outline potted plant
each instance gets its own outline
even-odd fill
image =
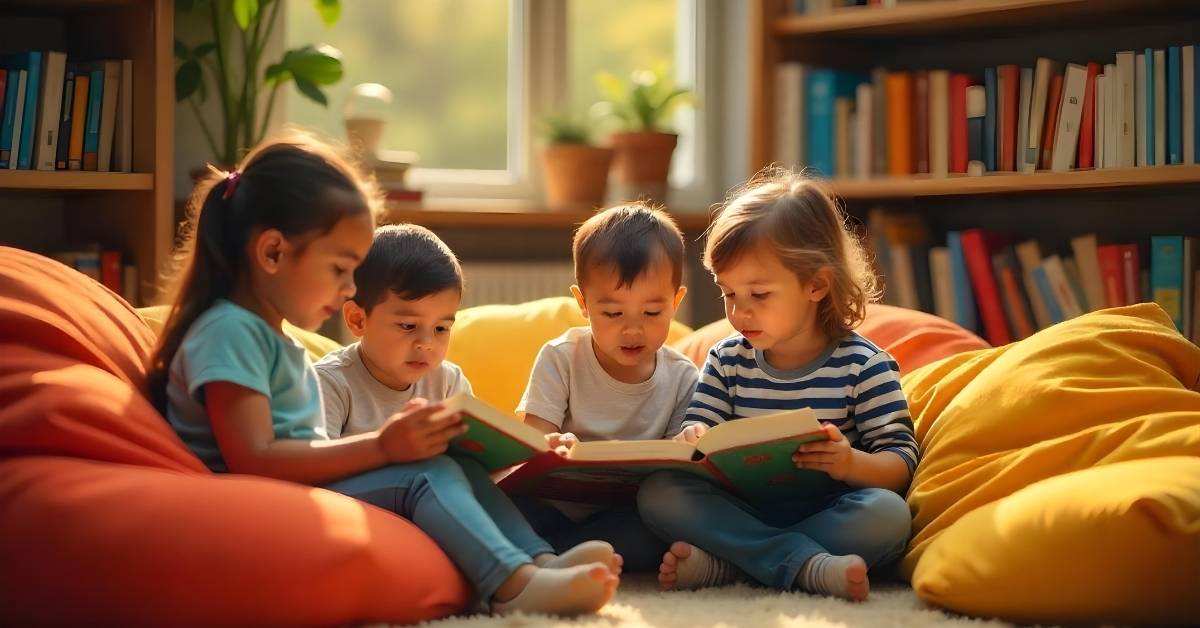
[[[592,126],[586,117],[568,114],[557,114],[545,117],[542,130],[548,144],[542,154],[542,162],[545,181],[546,203],[550,209],[573,209],[598,207],[604,203],[609,170],[613,157],[612,148],[596,146],[591,141]]]
[[[279,13],[284,0],[176,0],[176,12],[194,14],[202,18],[211,31],[211,39],[190,47],[176,38],[175,53],[178,63],[175,76],[176,101],[188,103],[198,121],[216,164],[223,166],[235,164],[248,148],[254,146],[265,136],[277,93],[287,82],[294,82],[301,95],[327,107],[327,99],[321,88],[341,80],[343,71],[340,51],[332,47],[308,45],[285,51],[280,59],[264,67],[264,51],[279,20]],[[314,0],[315,7],[326,27],[336,23],[341,13],[341,0]],[[219,100],[219,120],[214,132],[199,107],[208,97],[211,90]],[[260,93],[268,93],[265,106],[260,110]]]
[[[601,93],[608,99],[598,104],[600,111],[620,121],[621,129],[610,136],[610,142],[615,151],[614,174],[619,193],[624,200],[644,199],[660,203],[666,200],[671,157],[679,137],[668,126],[671,117],[678,107],[694,103],[691,90],[676,86],[666,75],[666,68],[661,67],[653,71],[641,70],[633,72],[628,84],[609,72],[601,72],[595,78]]]

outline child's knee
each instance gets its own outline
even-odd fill
[[[644,519],[660,521],[664,519],[688,518],[690,509],[687,487],[694,478],[689,475],[671,471],[661,471],[648,476],[640,485],[637,496],[638,511]]]
[[[906,501],[895,492],[884,489],[868,489],[864,499],[868,512],[864,522],[870,529],[869,538],[875,539],[881,546],[881,550],[889,556],[889,560],[899,555],[907,545],[911,533],[912,517]]]
[[[459,463],[448,456],[438,455],[411,464],[415,465],[421,474],[430,479],[436,479],[440,481],[454,481],[467,482],[467,477]]]

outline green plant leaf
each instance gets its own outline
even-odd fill
[[[340,0],[314,0],[315,7],[326,27],[334,25],[340,18],[342,8]]]
[[[274,85],[278,85],[292,79],[292,75],[282,63],[276,63],[267,67],[264,76],[264,80],[268,83]]]
[[[282,64],[297,80],[303,79],[316,85],[327,85],[335,83],[341,79],[343,74],[343,68],[340,51],[328,45],[314,46],[308,45],[301,48],[290,50],[286,53]]]
[[[257,19],[259,12],[259,0],[233,0],[233,14],[236,22],[243,31],[247,31],[253,21]]]
[[[191,52],[184,43],[177,39],[174,42],[174,53],[176,57],[181,60],[188,60],[191,56]]]
[[[294,78],[297,89],[305,96],[311,100],[326,107],[328,106],[327,98],[317,85],[296,75]]]
[[[595,77],[595,82],[598,89],[605,98],[610,101],[617,102],[625,100],[627,96],[627,91],[625,86],[619,78],[610,72],[598,72]]]
[[[176,101],[182,101],[188,98],[199,89],[201,89],[202,81],[201,69],[199,64],[193,60],[188,60],[181,65],[176,72],[175,83]]]

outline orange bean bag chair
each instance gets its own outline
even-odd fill
[[[10,624],[203,625],[329,625],[374,621],[410,623],[442,617],[463,608],[472,595],[468,586],[438,547],[409,521],[329,491],[261,478],[212,474],[188,450],[143,395],[144,363],[154,336],[130,307],[96,282],[45,257],[0,246],[0,561],[0,615]]]

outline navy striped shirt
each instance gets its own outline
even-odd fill
[[[806,407],[814,411],[818,420],[836,425],[854,448],[868,452],[891,451],[899,455],[913,472],[920,457],[906,400],[901,389],[898,366],[889,354],[855,332],[850,332],[841,342],[834,344],[809,364],[797,369],[781,370],[768,364],[763,354],[740,335],[725,339],[711,349],[682,425],[702,423],[711,427],[725,421]]]

